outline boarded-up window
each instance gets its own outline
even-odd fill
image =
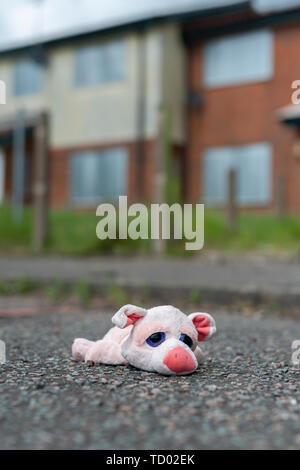
[[[122,148],[115,148],[102,151],[89,151],[77,152],[72,155],[71,162],[71,196],[73,204],[86,205],[91,205],[96,204],[102,201],[115,201],[119,195],[126,195],[127,191],[127,172],[128,158],[127,151]]]
[[[271,146],[267,143],[258,143],[249,145],[234,147],[229,147],[209,148],[204,152],[203,167],[204,202],[209,205],[222,205],[226,202],[228,183],[228,174],[230,169],[236,170],[237,174],[237,201],[241,206],[262,205],[269,203],[271,198],[272,160],[272,153]]]
[[[215,39],[207,43],[204,49],[204,85],[208,87],[217,87],[260,81],[270,79],[273,74],[273,38],[272,33],[268,30],[260,30],[252,32],[239,34]]]
[[[37,94],[42,90],[43,84],[43,70],[42,66],[33,60],[27,58],[23,58],[16,61],[14,69],[14,85],[15,95],[19,96],[24,95]]]
[[[124,80],[126,73],[126,65],[127,61],[126,54],[126,46],[125,41],[120,40],[97,45],[90,45],[81,47],[76,51],[75,60],[75,84],[78,86],[89,86],[103,83],[120,81]]]

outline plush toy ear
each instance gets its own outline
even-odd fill
[[[188,316],[193,322],[196,329],[198,333],[198,341],[205,341],[211,338],[216,332],[216,325],[215,321],[212,316],[206,313],[202,313],[198,312],[197,313],[193,313]]]
[[[112,322],[117,326],[120,328],[124,328],[131,325],[135,324],[136,321],[143,317],[147,314],[147,310],[133,305],[128,304],[120,308],[115,314],[112,318]]]

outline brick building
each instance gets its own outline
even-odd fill
[[[230,167],[238,171],[238,200],[243,207],[261,210],[273,210],[277,205],[280,191],[286,207],[292,212],[300,212],[300,165],[298,120],[279,115],[281,108],[291,102],[293,81],[299,78],[300,62],[299,50],[300,44],[300,10],[288,10],[260,15],[245,4],[223,14],[213,15],[209,18],[199,18],[184,24],[183,28],[188,57],[188,87],[198,98],[198,106],[190,107],[188,115],[188,146],[186,158],[186,197],[192,200],[202,198],[207,204],[222,205],[226,196],[226,176]]]
[[[282,200],[290,212],[300,212],[300,146],[297,114],[284,111],[291,102],[292,82],[300,78],[300,8],[262,11],[255,9],[255,2],[217,2],[217,6],[201,8],[167,12],[133,21],[112,24],[104,27],[6,48],[0,52],[0,79],[6,83],[6,105],[0,105],[0,198],[9,200],[12,196],[13,165],[17,115],[23,127],[24,181],[24,201],[31,202],[33,189],[34,131],[33,116],[41,111],[47,112],[49,125],[49,160],[48,191],[51,205],[58,208],[73,207],[93,207],[103,200],[113,200],[120,194],[128,194],[131,201],[152,200],[154,188],[155,162],[158,151],[160,131],[160,108],[169,109],[171,116],[170,140],[175,160],[179,161],[184,199],[219,207],[226,201],[228,170],[236,168],[238,179],[238,200],[241,207],[259,210],[274,210],[278,203],[279,186]]]

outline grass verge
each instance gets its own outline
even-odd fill
[[[223,212],[205,210],[205,240],[204,249],[238,252],[260,252],[265,254],[288,253],[292,254],[300,252],[300,217],[290,216],[280,219],[270,214],[266,215],[245,213],[241,213],[239,219],[239,226],[237,232],[233,233],[228,229]],[[49,238],[44,252],[66,255],[127,254],[151,254],[151,240],[133,240],[129,239],[123,240],[99,240],[96,236],[96,226],[99,220],[94,213],[65,211],[50,211],[50,225],[51,229]],[[31,254],[31,229],[33,218],[31,208],[25,208],[23,219],[19,224],[14,221],[9,207],[0,205],[0,253]],[[177,240],[168,243],[168,254],[174,256],[191,256],[197,252],[185,250],[183,241]]]

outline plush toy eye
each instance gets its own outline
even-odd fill
[[[190,347],[193,345],[193,342],[191,338],[186,334],[183,333],[181,334],[179,339]]]
[[[146,340],[147,344],[153,347],[157,347],[158,346],[163,342],[165,341],[165,338],[166,336],[164,332],[156,332],[149,336]]]

